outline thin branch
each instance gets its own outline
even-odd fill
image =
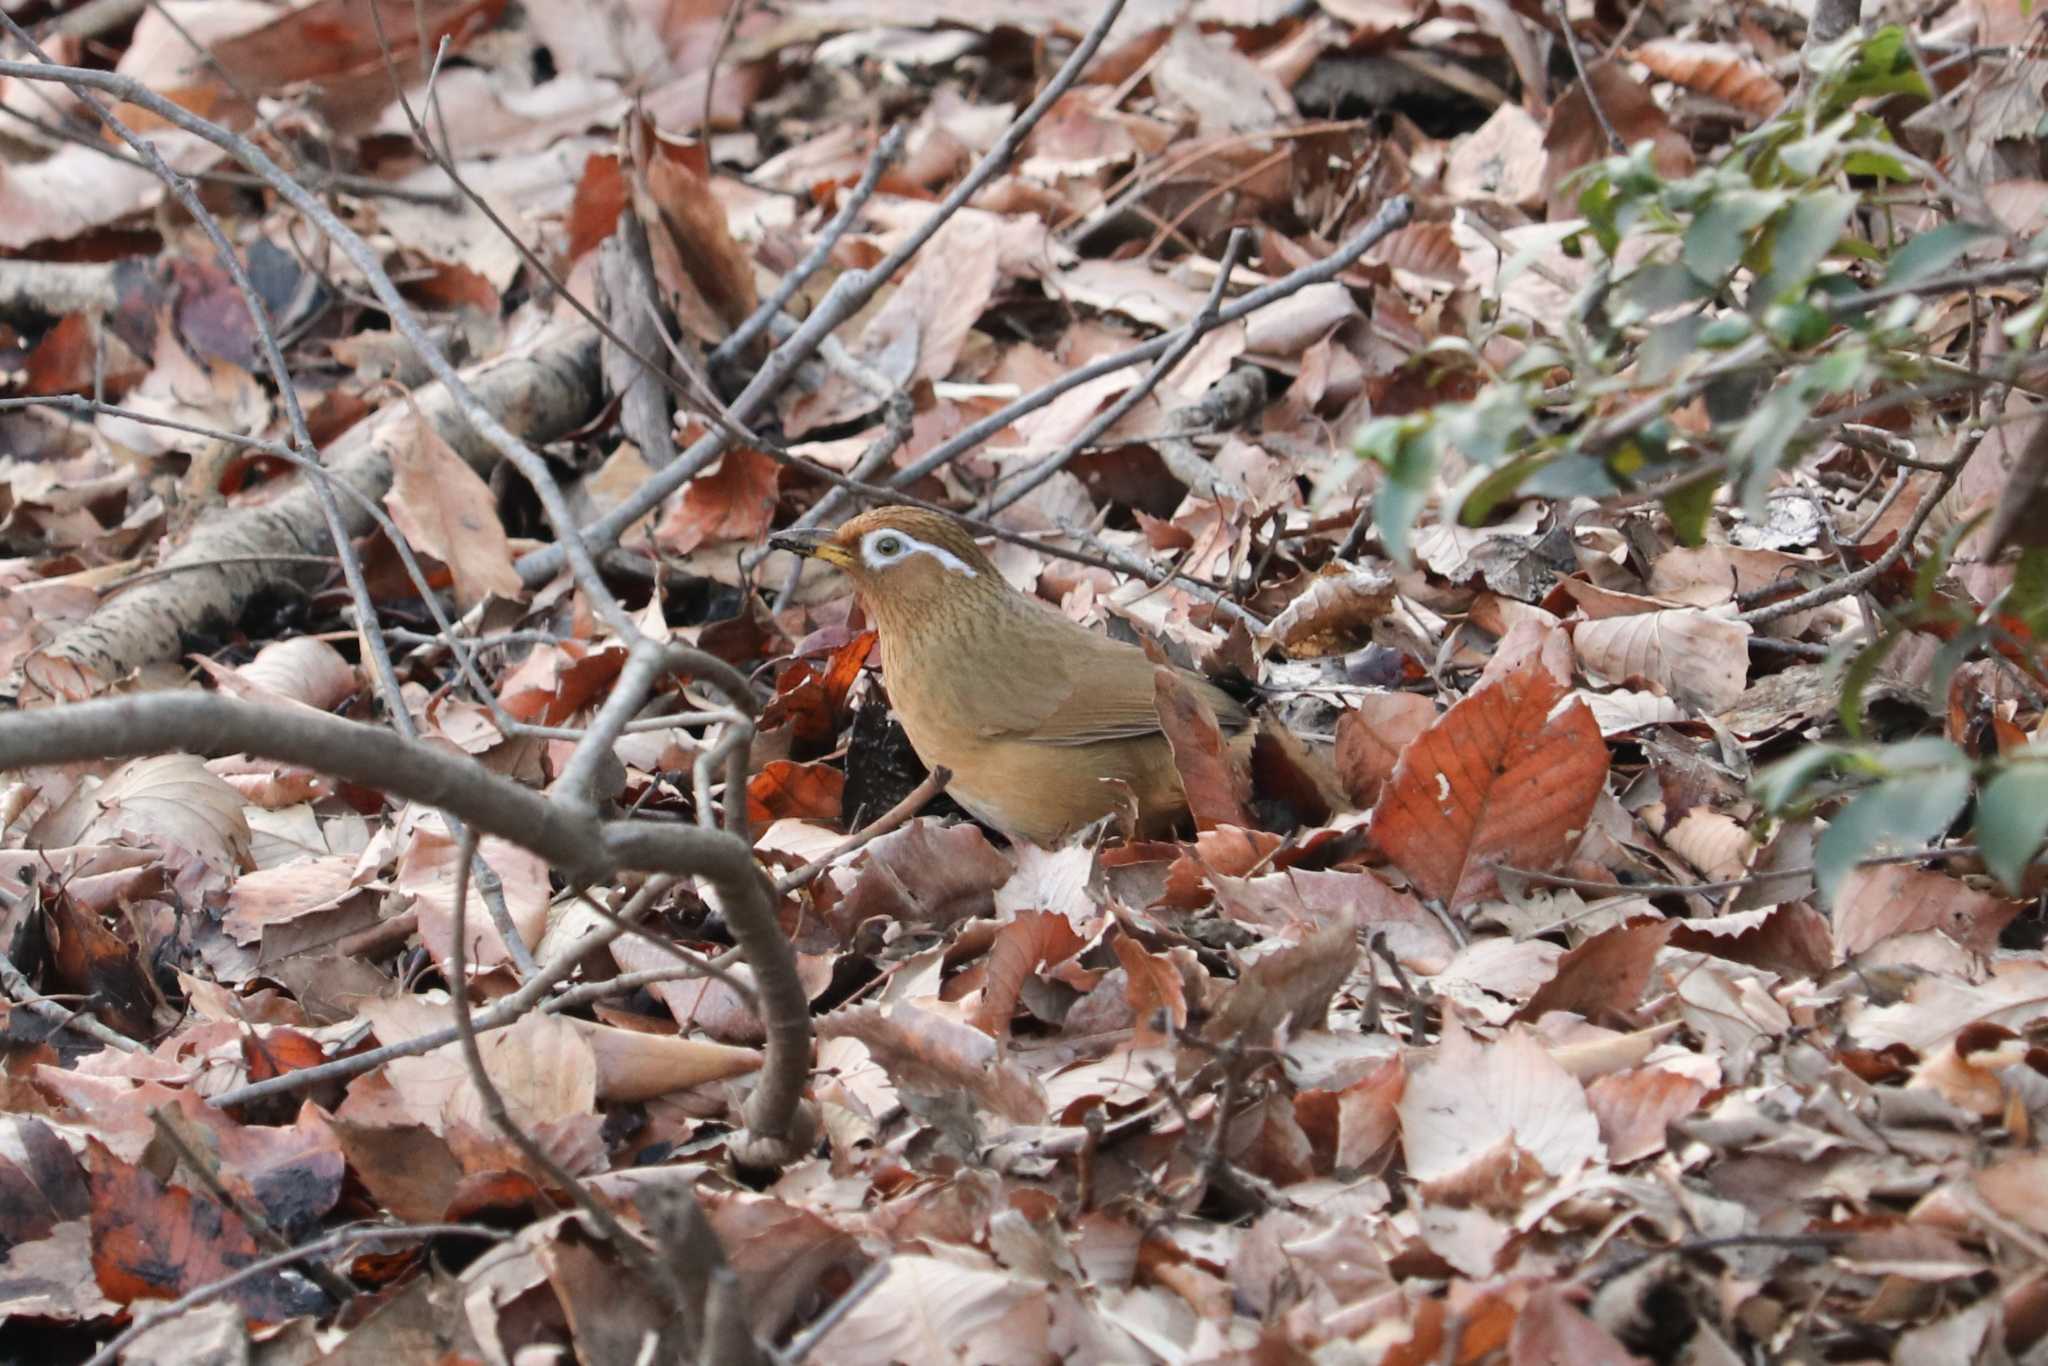
[[[1088,65],[1126,2],[1109,0],[1099,18],[1048,84],[928,217],[874,267],[843,273],[796,332],[770,354],[741,393],[727,407],[734,423],[747,423],[777,395],[826,338],[863,307],[972,196],[1007,165],[1031,130]],[[610,548],[626,530],[723,454],[730,442],[725,433],[716,430],[692,445],[684,454],[642,483],[631,495],[582,530],[590,544]],[[518,567],[526,582],[545,581],[558,571],[564,547],[552,546],[522,557]]]
[[[1876,581],[1906,555],[1934,510],[1949,491],[1989,430],[1988,426],[1973,426],[1917,507],[1911,519],[1885,551],[1867,566],[1823,586],[1769,605],[1741,613],[1738,619],[1754,626],[1769,623],[1861,592],[1865,586]]]
[[[901,826],[944,790],[951,777],[950,771],[941,765],[932,771],[925,780],[891,808],[822,856],[784,875],[774,884],[778,896],[788,895],[808,885],[839,860]]]
[[[992,488],[983,513],[989,517],[1011,505],[1066,467],[1078,454],[1144,400],[1194,348],[1202,338],[1221,324],[1220,303],[1250,237],[1243,229],[1232,230],[1208,295],[1194,316],[1173,334],[1173,340],[1144,376],[1086,424],[1064,448],[1036,466],[1020,474],[1018,481],[999,497]]]
[[[502,1094],[489,1075],[477,1039],[469,1005],[466,954],[467,873],[476,852],[474,833],[465,833],[456,865],[450,956],[450,993],[456,1031],[471,1083],[479,1095],[486,1117],[534,1168],[570,1196],[587,1219],[665,1302],[671,1314],[690,1315],[692,1311],[673,1269],[651,1255],[646,1246],[624,1228],[615,1215],[514,1120]]]
[[[92,69],[0,60],[0,75],[99,91],[136,105],[220,148],[256,174],[324,234],[360,272],[395,326],[439,381],[472,429],[519,470],[534,490],[557,537],[554,548],[563,555],[589,605],[623,641],[631,642],[640,634],[630,616],[606,588],[568,502],[540,455],[482,404],[431,337],[365,241],[251,143],[168,100],[131,78]]]
[[[169,1303],[140,1309],[131,1324],[85,1361],[84,1366],[113,1366],[120,1354],[145,1334],[192,1309],[228,1294],[248,1281],[292,1266],[308,1257],[325,1256],[343,1249],[401,1239],[448,1236],[471,1237],[496,1242],[512,1236],[492,1228],[453,1223],[379,1227],[359,1226],[341,1230],[291,1250],[251,1262],[227,1276],[200,1287]]]

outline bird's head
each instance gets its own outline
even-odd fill
[[[905,506],[884,506],[854,517],[832,532],[791,532],[772,537],[770,545],[831,564],[847,574],[874,615],[885,617],[928,610],[952,602],[974,602],[1007,589],[1000,574],[964,525],[942,514]]]

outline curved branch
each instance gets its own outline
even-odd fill
[[[570,803],[549,800],[468,760],[401,739],[387,731],[302,708],[260,705],[207,693],[159,693],[0,715],[0,770],[102,758],[133,757],[177,750],[210,757],[244,753],[308,767],[391,795],[441,808],[485,833],[499,836],[541,855],[572,881],[599,882],[626,871],[666,872],[705,878],[717,896],[756,980],[767,1041],[761,1080],[743,1109],[747,1132],[734,1146],[735,1155],[750,1165],[780,1165],[808,1148],[815,1122],[800,1106],[810,1062],[809,1002],[797,974],[794,953],[775,920],[776,895],[745,842],[723,831],[693,826],[600,820]]]

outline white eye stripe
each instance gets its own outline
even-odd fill
[[[867,533],[861,540],[861,554],[864,563],[869,570],[880,570],[902,562],[913,555],[922,554],[932,557],[947,570],[971,578],[978,577],[977,571],[951,551],[919,540],[902,532],[888,529],[880,529]]]

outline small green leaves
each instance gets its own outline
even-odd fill
[[[1978,801],[1975,834],[1985,864],[2008,890],[2019,892],[2024,874],[2048,833],[2048,762],[2024,756],[2014,760],[1985,786]]]
[[[1943,834],[1960,813],[1970,794],[1970,772],[1959,751],[1953,752],[1953,764],[1924,771],[1909,771],[1884,780],[1859,794],[1837,814],[1816,845],[1815,862],[1816,884],[1823,900],[1831,904],[1848,874],[1865,858],[1923,847]]]
[[[1883,279],[1883,284],[1892,287],[1906,286],[1935,275],[1951,266],[1972,243],[1995,234],[1991,228],[1959,221],[1942,224],[1930,231],[1913,236],[1892,257]]]
[[[1375,494],[1374,514],[1380,538],[1389,556],[1404,566],[1409,563],[1410,550],[1409,537],[1430,488],[1437,464],[1433,422],[1428,414],[1377,419],[1367,424],[1354,440],[1354,449],[1361,456],[1378,462],[1385,474]]]

